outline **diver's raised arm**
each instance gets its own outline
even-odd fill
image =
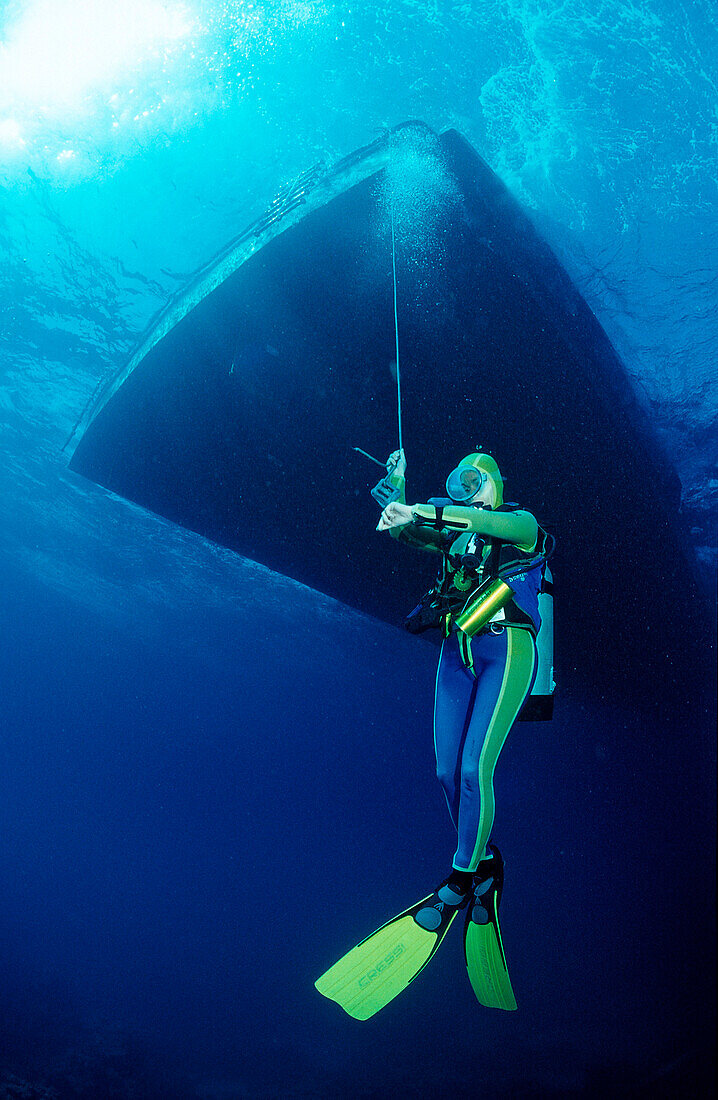
[[[449,529],[457,532],[468,531],[510,542],[530,552],[534,548],[538,535],[538,527],[536,519],[530,512],[520,509],[509,512],[496,511],[486,508],[466,507],[451,505],[444,507],[427,504],[419,504],[410,509],[412,522],[417,525],[438,529]]]
[[[387,460],[386,465],[387,471],[389,475],[395,475],[401,479],[405,479],[406,468],[407,464],[405,454],[402,448],[393,452]]]
[[[412,512],[412,507],[407,505],[400,499],[387,505],[383,511],[376,529],[378,531],[388,531],[393,538],[416,549],[441,554],[443,545],[443,537],[442,532],[426,527],[417,526],[413,521]],[[403,496],[403,479],[402,481],[402,498]]]
[[[392,530],[401,528],[413,522],[412,507],[401,502],[395,501],[386,506],[382,512],[376,531]]]
[[[412,508],[405,503],[405,486],[406,458],[403,450],[395,450],[387,460],[387,479],[398,491],[398,498],[383,509],[376,531],[389,531],[391,537],[415,548],[435,553],[441,553],[442,540],[440,532],[426,527],[419,527],[413,523]]]
[[[403,449],[396,449],[388,458],[386,463],[387,473],[387,481],[399,492],[396,501],[391,502],[405,507],[405,476],[407,463]],[[405,523],[411,523],[411,517],[398,524],[385,519],[386,510],[392,507],[391,503],[384,509],[376,530],[390,530],[393,538],[398,538]]]

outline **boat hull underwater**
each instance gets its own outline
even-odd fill
[[[456,130],[437,135],[421,123],[407,123],[332,167],[316,166],[281,194],[264,217],[228,244],[156,318],[127,365],[104,384],[76,427],[72,469],[141,505],[372,615],[398,624],[431,583],[437,562],[374,532],[379,510],[368,492],[381,473],[352,448],[359,446],[382,459],[397,446],[395,344],[392,269],[392,219],[395,229],[399,335],[408,500],[444,494],[444,479],[460,458],[477,446],[495,455],[506,477],[506,499],[520,501],[555,535],[557,679],[587,678],[610,697],[624,685],[634,701],[657,673],[678,682],[693,662],[691,639],[702,630],[690,550],[679,512],[679,482],[637,402],[624,368],[601,327],[556,258],[501,181]],[[682,641],[677,650],[671,637],[680,621]]]

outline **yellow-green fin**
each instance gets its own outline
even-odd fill
[[[504,955],[492,924],[477,925],[470,921],[467,931],[465,946],[467,968],[471,984],[477,998],[481,1004],[487,1007],[511,1011],[518,1009],[506,965]]]
[[[429,896],[394,918],[352,949],[320,977],[315,983],[317,990],[323,995],[339,1004],[350,1016],[360,1020],[368,1019],[385,1006],[407,987],[428,963],[439,946],[457,914],[458,906],[436,906],[440,922],[435,930],[431,931],[417,924],[415,916],[433,896]]]

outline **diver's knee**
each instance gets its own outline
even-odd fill
[[[478,775],[475,769],[462,769],[461,774],[461,791],[463,795],[478,797],[479,793],[479,784]]]

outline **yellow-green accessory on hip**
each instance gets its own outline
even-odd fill
[[[484,582],[455,619],[456,625],[470,638],[474,637],[495,615],[509,603],[516,592],[502,578],[495,578]]]

